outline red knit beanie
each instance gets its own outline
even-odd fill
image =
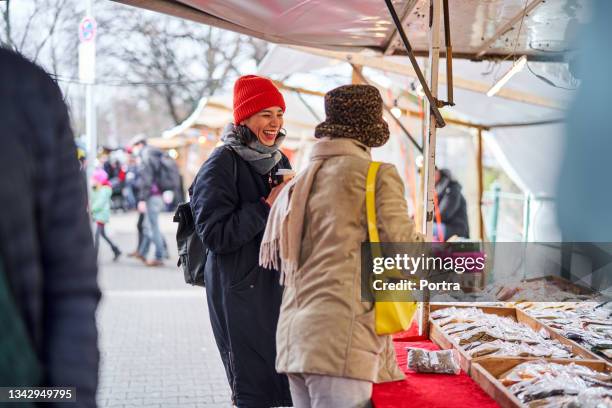
[[[283,97],[270,79],[253,75],[239,77],[234,86],[233,106],[234,118],[234,124],[237,125],[242,121],[250,117],[256,113],[268,107],[279,106],[285,112],[285,102]]]

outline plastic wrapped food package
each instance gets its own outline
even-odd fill
[[[468,318],[472,320],[479,317],[485,313],[481,309],[474,307],[458,308],[453,306],[446,308],[437,310],[431,313],[430,316],[432,319],[441,321],[448,317],[454,318],[460,320]],[[445,325],[443,324],[439,322],[440,325]]]
[[[547,362],[543,360],[537,360],[521,363],[499,378],[500,382],[521,401],[531,407],[612,407],[612,375],[602,372],[595,371],[585,366],[571,363],[566,365]]]
[[[408,368],[416,372],[425,373],[451,374],[458,375],[460,372],[460,367],[458,363],[458,356],[456,350],[441,350],[433,351],[417,348],[413,348],[407,347],[408,355]]]
[[[601,388],[592,388],[585,390],[581,391],[567,406],[567,408],[597,408],[612,407],[612,391]]]
[[[466,308],[449,307],[435,311],[432,316],[447,335],[454,339],[457,344],[467,351],[472,358],[493,355],[519,356],[526,357],[542,357],[569,358],[573,357],[572,350],[555,340],[551,340],[547,330],[537,332],[527,325],[515,321],[511,318],[485,313],[480,309],[472,307]]]
[[[438,325],[442,327],[453,324],[460,323],[472,323],[481,319],[484,314],[481,309],[473,308],[460,308],[450,307],[452,308],[442,309],[435,312],[430,315],[432,319],[436,320]]]
[[[531,308],[525,311],[537,319],[544,319],[550,327],[560,331],[567,338],[579,343],[584,347],[608,359],[612,359],[612,311],[608,305],[610,304],[599,304],[592,302],[586,302],[582,303],[574,303],[570,304],[564,308],[544,308],[543,306]]]
[[[567,350],[564,346],[559,343],[550,342],[545,345],[541,344],[532,345],[525,343],[515,343],[498,340],[493,342],[480,344],[479,346],[467,350],[468,354],[473,358],[485,356],[508,356],[531,357],[571,358],[571,351]]]
[[[576,291],[568,288],[564,288],[555,283],[544,279],[532,281],[510,280],[487,285],[482,291],[476,293],[462,294],[459,297],[451,292],[447,293],[438,293],[431,299],[435,302],[451,302],[463,301],[476,302],[490,306],[496,306],[519,307],[525,310],[529,309],[556,308],[562,309],[567,308],[572,308],[571,304],[576,302],[593,301],[598,299],[597,294],[583,294],[575,293]],[[540,302],[543,300],[548,300],[545,302]]]

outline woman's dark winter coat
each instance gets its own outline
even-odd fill
[[[59,88],[43,70],[12,51],[0,48],[0,70],[3,79],[0,83],[0,132],[1,137],[0,163],[0,256],[15,304],[20,313],[44,372],[41,386],[51,387],[66,386],[76,387],[78,402],[69,406],[95,407],[99,359],[95,313],[100,296],[97,280],[96,260],[87,211],[86,187],[79,169],[76,149],[66,106]]]
[[[211,324],[232,391],[234,403],[239,407],[292,406],[287,377],[275,372],[275,336],[282,294],[278,272],[262,268],[258,265],[259,251],[269,212],[269,208],[265,201],[271,190],[269,176],[256,173],[250,165],[231,149],[225,146],[216,149],[201,168],[194,183],[192,205],[197,232],[209,252],[205,268],[205,281]],[[272,170],[272,175],[280,168],[291,168],[288,160],[285,156]]]
[[[436,185],[436,191],[438,195],[439,209],[442,221],[446,225],[445,240],[455,235],[465,238],[469,238],[469,228],[467,212],[467,206],[466,201],[462,193],[462,188],[460,183],[453,178],[449,170],[440,169],[441,177],[439,181]]]

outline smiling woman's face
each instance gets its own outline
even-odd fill
[[[260,143],[267,146],[271,146],[274,145],[276,138],[283,125],[283,110],[278,106],[275,106],[266,108],[243,121],[240,124],[248,127],[257,137]]]

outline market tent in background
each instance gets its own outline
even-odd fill
[[[526,56],[532,69],[545,77],[550,77],[549,68],[537,66],[536,61],[555,61],[566,62],[573,57],[568,51],[580,24],[588,18],[587,1],[570,2],[509,0],[490,2],[469,0],[450,3],[450,29],[454,58],[476,60],[507,60],[499,65],[493,77],[471,82],[470,77],[487,70],[487,66],[454,60],[455,107],[441,110],[456,117],[464,116],[486,124],[530,121],[562,117],[567,95],[562,95],[524,70],[513,78],[506,89],[502,88],[493,100],[482,95],[518,56]],[[326,2],[294,0],[280,2],[252,1],[247,8],[244,2],[237,0],[115,0],[120,2],[199,22],[277,43],[329,51],[352,52],[352,63],[363,65],[362,59],[376,60],[386,72],[395,61],[412,71],[404,57],[399,60],[381,60],[382,56],[407,55],[384,1],[358,0],[338,0],[330,8]],[[558,165],[560,125],[497,129],[494,142],[490,135],[484,135],[490,147],[499,152],[498,158],[508,173],[526,194],[549,198]],[[429,0],[407,0],[392,2],[417,57],[427,55],[429,47]],[[549,203],[526,213],[538,214],[538,222],[531,221],[525,225],[539,239],[556,239],[556,229],[552,220],[552,208]],[[285,65],[284,74],[300,71],[292,68],[304,63],[300,58],[275,59]],[[440,63],[440,96],[444,96],[444,66]],[[527,239],[531,233],[524,237],[512,231],[505,239]],[[524,231],[523,225],[509,225],[511,230]],[[534,156],[541,157],[542,151],[546,160],[533,160]],[[498,103],[502,98],[515,103]],[[500,230],[508,231],[501,220]],[[565,76],[560,67],[558,76]],[[441,58],[445,54],[441,45]]]
[[[556,87],[538,78],[536,74],[564,87],[575,86],[575,81],[563,63],[529,63],[525,69],[515,75],[505,87],[506,95],[489,97],[485,93],[477,91],[475,84],[491,85],[500,74],[507,71],[513,62],[490,63],[459,60],[454,63],[454,76],[463,80],[455,84],[454,94],[455,106],[444,113],[448,117],[491,128],[483,132],[485,144],[503,170],[531,201],[529,236],[530,240],[555,241],[560,239],[554,216],[554,192],[563,146],[564,125],[560,120],[574,92]],[[473,140],[477,130],[451,124],[439,131],[437,163],[454,169],[457,176],[464,186],[470,209],[471,230],[475,231],[478,208],[475,149]],[[270,51],[259,67],[259,74],[273,76],[285,75],[288,69],[295,73],[318,73],[338,69],[349,60],[356,60],[352,54],[311,51],[277,46]],[[400,57],[378,57],[364,59],[373,69],[366,71],[373,82],[379,83],[383,96],[389,105],[398,104],[400,108],[415,110],[419,107],[414,98],[400,96],[407,89],[419,89],[415,76],[402,75],[397,72],[410,72],[407,59]],[[503,201],[498,223],[499,241],[522,240],[523,223],[516,218],[516,211],[521,216],[523,203],[515,200]],[[405,163],[405,156],[397,157],[401,150],[391,146],[383,149],[382,159],[395,163],[400,169]],[[401,122],[415,135],[420,136],[420,118],[411,116],[401,116]],[[386,72],[376,67],[391,67],[394,72]],[[443,85],[440,97],[444,99],[446,90]],[[441,66],[441,78],[445,76],[445,66]],[[396,129],[399,139],[403,139],[400,129]],[[534,123],[530,126],[505,126]],[[412,146],[404,140],[405,150]],[[498,128],[494,125],[505,125]]]

